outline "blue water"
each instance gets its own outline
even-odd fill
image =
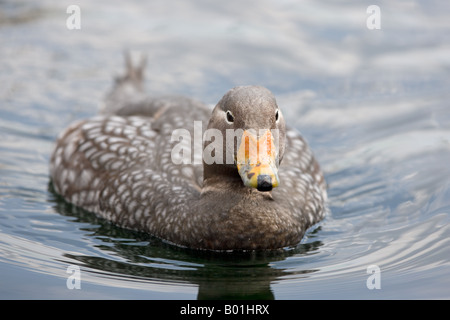
[[[443,1],[379,1],[381,29],[370,30],[366,26],[368,1],[350,1],[337,4],[332,1],[230,1],[213,3],[205,1],[130,1],[121,5],[103,1],[76,1],[81,10],[81,29],[69,30],[66,25],[68,1],[44,1],[0,1],[0,299],[189,299],[222,298],[297,299],[450,299],[450,92],[450,24],[448,18],[450,4]],[[256,84],[266,86],[274,93],[290,124],[300,130],[310,143],[324,171],[329,187],[330,216],[310,229],[298,248],[275,253],[218,254],[182,249],[165,244],[147,235],[123,230],[66,203],[52,192],[48,174],[48,162],[56,136],[73,121],[95,115],[104,96],[111,86],[113,77],[123,71],[123,50],[146,54],[148,59],[146,83],[149,93],[175,93],[191,96],[210,104],[216,103],[227,90],[235,85]],[[71,290],[66,286],[68,266],[79,266],[81,288]],[[380,289],[369,289],[367,267],[377,265]]]

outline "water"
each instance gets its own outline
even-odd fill
[[[0,299],[187,299],[220,298],[303,299],[380,299],[450,298],[450,120],[449,103],[450,39],[449,4],[441,1],[381,1],[381,30],[369,30],[366,25],[368,2],[352,1],[336,4],[332,1],[290,1],[211,2],[202,1],[153,1],[146,3],[131,1],[118,6],[106,1],[76,1],[81,9],[81,30],[68,30],[66,25],[68,1],[40,1],[33,4],[25,1],[0,1]],[[146,235],[123,230],[67,204],[52,192],[48,174],[48,161],[56,136],[72,121],[94,115],[114,76],[123,70],[123,51],[127,48],[148,55],[147,84],[149,93],[177,93],[195,97],[213,105],[231,87],[243,84],[262,84],[274,92],[291,125],[300,130],[309,141],[324,170],[329,187],[331,215],[310,230],[298,248],[277,253],[220,254],[194,251],[172,247]],[[69,290],[66,285],[70,265],[80,266],[81,290]],[[369,290],[367,268],[373,264],[379,267],[381,288]]]

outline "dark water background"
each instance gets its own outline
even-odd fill
[[[120,5],[104,1],[0,1],[0,299],[190,299],[219,297],[281,299],[381,299],[450,298],[450,58],[450,3],[445,1],[377,1],[381,11],[381,30],[369,30],[366,25],[368,1],[191,1],[129,1]],[[310,230],[298,248],[278,253],[220,254],[191,251],[170,246],[145,235],[122,230],[65,203],[52,193],[48,175],[48,161],[55,138],[72,121],[94,115],[111,84],[113,76],[123,71],[123,53],[126,49],[147,54],[147,84],[149,93],[174,93],[188,95],[214,105],[230,87],[246,84],[262,84],[273,91],[290,124],[300,130],[309,141],[324,170],[329,187],[331,216]],[[81,8],[81,30],[68,30],[66,7],[75,3]],[[69,265],[78,265],[81,271],[81,290],[69,290],[66,285]],[[370,264],[380,267],[381,289],[369,290],[366,284]]]

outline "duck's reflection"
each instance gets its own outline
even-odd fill
[[[94,238],[98,243],[97,247],[109,255],[107,257],[66,254],[69,258],[77,260],[84,266],[97,270],[104,275],[107,274],[122,275],[128,279],[142,281],[146,280],[184,284],[189,283],[198,285],[198,299],[262,299],[267,300],[275,298],[270,284],[283,276],[289,275],[285,269],[272,266],[276,261],[281,261],[293,255],[304,254],[315,250],[322,244],[318,241],[300,245],[294,249],[268,252],[239,252],[227,253],[193,250],[177,247],[145,234],[119,228],[89,212],[85,211],[67,203],[63,199],[53,192],[50,184],[49,188],[50,196],[49,201],[53,203],[56,211],[62,215],[75,217],[74,222],[80,222],[89,224],[79,230],[86,232],[86,236]],[[295,273],[302,273],[306,275],[316,270],[302,270]]]

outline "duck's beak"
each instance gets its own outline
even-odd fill
[[[266,130],[259,138],[249,130],[245,130],[243,133],[238,150],[236,159],[238,171],[243,181],[245,186],[256,188],[260,191],[269,191],[273,188],[279,186],[277,155],[273,136],[270,130]]]

